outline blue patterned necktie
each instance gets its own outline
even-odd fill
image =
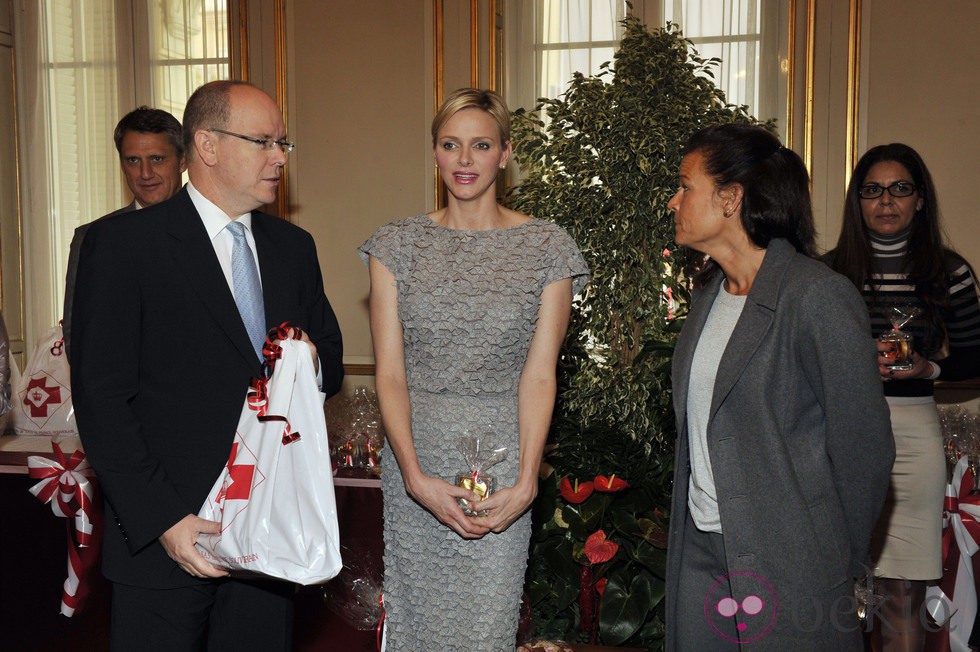
[[[264,305],[260,280],[253,253],[245,237],[245,227],[237,221],[232,221],[227,226],[234,239],[232,254],[232,275],[235,301],[248,334],[259,359],[262,360],[262,348],[266,337]]]

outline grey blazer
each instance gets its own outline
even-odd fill
[[[707,434],[733,597],[738,601],[758,591],[760,577],[770,584],[780,609],[771,627],[748,650],[860,650],[860,633],[853,607],[852,579],[865,571],[871,534],[887,492],[895,450],[865,306],[854,285],[821,263],[800,254],[785,240],[772,240],[719,366],[712,399]],[[686,420],[688,387],[694,351],[724,275],[718,273],[703,290],[696,292],[674,353],[672,379],[678,433],[667,564],[667,650],[686,649],[673,635],[680,565],[685,546],[684,525],[688,515],[689,450]],[[740,610],[734,619],[750,628],[759,626]]]
[[[85,235],[92,223],[91,221],[76,228],[71,242],[67,270],[63,314],[62,321],[66,355],[69,355],[72,305],[75,291],[75,284],[78,266],[79,255]],[[137,210],[135,200],[128,205],[104,216],[100,219]]]

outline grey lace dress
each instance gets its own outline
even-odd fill
[[[551,282],[571,277],[576,293],[587,281],[588,268],[573,240],[562,228],[537,218],[510,228],[486,231],[463,231],[442,227],[423,214],[383,226],[358,249],[364,261],[374,255],[396,278],[399,318],[402,324],[414,443],[424,473],[453,482],[457,473],[468,469],[455,444],[462,435],[477,435],[510,450],[508,459],[492,468],[501,489],[516,482],[518,455],[518,382],[535,327],[541,292]],[[514,651],[531,525],[529,512],[501,534],[490,533],[478,540],[464,540],[407,496],[394,455],[385,457],[382,483],[384,501],[386,652],[435,650]]]

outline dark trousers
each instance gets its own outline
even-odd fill
[[[734,621],[719,617],[714,607],[722,597],[731,597],[731,590],[725,577],[728,572],[725,554],[724,539],[721,534],[704,532],[698,529],[688,514],[686,520],[679,579],[679,591],[677,599],[676,634],[677,649],[687,651],[726,651],[739,649],[738,636]]]
[[[268,580],[242,580],[226,579],[195,586],[173,589],[150,589],[113,583],[111,615],[111,649],[116,652],[143,651],[180,652],[267,651],[288,651],[292,649],[293,601],[295,587],[292,583]]]

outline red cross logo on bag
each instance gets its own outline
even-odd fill
[[[248,500],[252,489],[255,470],[255,464],[235,464],[238,451],[239,443],[235,442],[232,447],[227,466],[228,472],[225,481],[216,498],[216,502],[220,504],[226,499],[231,500]]]
[[[56,406],[62,404],[61,391],[61,386],[47,386],[47,377],[30,379],[23,401],[23,404],[29,408],[31,417],[42,418],[48,416],[48,406],[52,405]]]

